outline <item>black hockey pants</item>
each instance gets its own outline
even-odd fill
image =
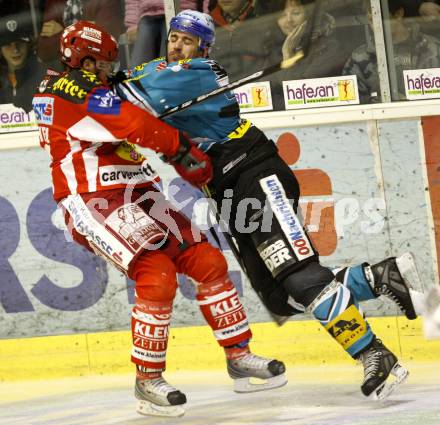
[[[299,196],[299,185],[292,171],[278,154],[275,144],[266,138],[261,131],[254,126],[243,139],[235,140],[216,146],[214,150],[209,152],[213,161],[215,173],[213,181],[210,187],[215,195],[219,211],[237,242],[248,276],[254,289],[260,296],[268,309],[277,315],[286,316],[301,312],[301,307],[309,304],[333,278],[332,273],[320,265],[318,254],[312,245],[296,214]]]

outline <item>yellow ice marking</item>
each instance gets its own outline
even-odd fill
[[[133,372],[133,366],[130,361],[131,335],[129,331],[18,339],[0,340],[0,381],[13,381],[95,375],[127,374]],[[293,320],[280,327],[272,323],[255,323],[250,325],[254,335],[250,346],[256,354],[280,358],[288,365],[310,365],[336,363],[352,364],[353,362],[317,321]],[[211,329],[207,326],[172,328],[170,335],[167,369],[170,372],[188,370],[225,370],[225,359],[223,351],[214,340]],[[369,322],[373,331],[401,360],[436,361],[440,358],[440,341],[426,341],[423,336],[421,318],[411,322],[402,316],[397,317],[371,318]]]

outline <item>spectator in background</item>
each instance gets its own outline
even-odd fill
[[[270,65],[273,33],[273,20],[270,14],[272,10],[270,3],[256,0],[218,0],[216,4],[211,8],[210,12],[216,27],[216,42],[212,49],[210,56],[222,64],[232,80],[242,77]]]
[[[438,0],[436,1],[432,1],[424,2],[426,1],[421,2],[420,6],[419,7],[419,13],[421,16],[425,16],[440,17],[440,5]]]
[[[164,4],[164,0],[125,0],[125,25],[127,29],[126,34],[128,43],[134,43],[130,59],[130,66],[135,66],[153,59],[160,56],[165,56],[166,52],[166,47],[167,33],[165,19]],[[182,10],[189,9],[207,12],[209,0],[180,0],[180,7]]]
[[[408,13],[408,16],[413,16],[434,17],[440,17],[440,0],[429,1],[421,0],[406,0],[406,4]]]
[[[28,113],[32,108],[32,96],[42,77],[43,71],[35,55],[32,42],[32,23],[27,14],[21,14],[9,15],[9,14],[0,18],[0,104],[5,104],[12,103],[14,106],[22,108]]]
[[[292,68],[278,72],[271,79],[272,83],[273,101],[275,109],[283,109],[282,81],[328,77],[341,75],[347,56],[334,34],[335,24],[335,19],[323,9],[318,9],[316,13],[316,18],[313,30],[311,45],[307,56]],[[286,0],[284,10],[277,20],[275,26],[276,30],[274,36],[274,51],[276,56],[273,63],[288,59],[293,56],[297,48],[304,44],[304,39],[309,37],[308,31],[310,27],[308,23],[310,19],[315,19],[314,10],[315,0]]]
[[[420,17],[419,21],[423,32],[436,37],[440,38],[440,0],[433,0],[429,1],[419,0],[406,0],[408,13],[408,16]]]
[[[43,16],[43,22],[40,34],[37,43],[37,55],[45,66],[60,70],[59,53],[59,38],[64,27],[68,26],[80,20],[85,20],[92,21],[102,27],[117,39],[123,31],[122,9],[121,0],[46,0]]]
[[[434,37],[422,33],[419,26],[413,22],[409,24],[405,18],[409,15],[406,0],[388,0],[394,60],[389,62],[389,66],[395,66],[398,84],[399,99],[405,99],[405,93],[403,77],[403,70],[410,70],[440,67],[440,41]],[[376,52],[372,33],[369,42],[355,49],[346,63],[343,70],[343,75],[356,75],[361,103],[376,103],[381,101]],[[365,1],[365,5],[369,23],[371,27],[371,10],[369,1]]]

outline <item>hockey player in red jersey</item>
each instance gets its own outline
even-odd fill
[[[64,210],[67,226],[74,240],[116,266],[136,282],[136,297],[132,315],[132,360],[136,366],[135,394],[139,401],[138,408],[139,413],[163,416],[181,416],[184,412],[185,395],[165,381],[161,373],[165,370],[168,336],[173,302],[177,289],[176,272],[184,273],[197,283],[197,301],[220,346],[225,348],[229,375],[233,378],[236,391],[247,392],[277,387],[286,384],[284,363],[251,354],[248,344],[251,334],[245,312],[234,286],[228,277],[226,261],[220,251],[209,244],[204,235],[196,242],[189,221],[174,209],[157,188],[158,176],[146,159],[136,151],[134,145],[147,147],[166,156],[183,178],[197,186],[205,185],[213,175],[210,159],[179,131],[117,96],[106,83],[119,49],[113,37],[91,22],[80,21],[64,29],[61,38],[61,56],[66,68],[65,73],[46,76],[33,100],[33,106],[39,126],[40,145],[50,152],[54,197]],[[250,376],[267,380],[258,386],[250,384]]]

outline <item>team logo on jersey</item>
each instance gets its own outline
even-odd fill
[[[121,106],[121,100],[118,95],[112,92],[107,89],[97,89],[89,99],[87,109],[86,111],[100,114],[113,115],[119,115]]]
[[[128,161],[132,161],[140,163],[144,161],[145,157],[135,149],[137,148],[132,144],[124,141],[119,145],[115,151],[115,152],[119,157],[124,159]]]
[[[33,100],[33,108],[35,113],[36,119],[39,124],[52,125],[54,116],[54,98],[48,97],[35,97]]]

